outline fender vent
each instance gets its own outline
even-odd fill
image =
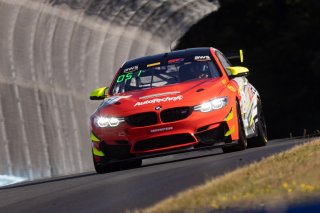
[[[201,88],[197,90],[195,91],[197,92],[201,92],[205,89]]]

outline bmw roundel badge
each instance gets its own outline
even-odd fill
[[[155,110],[161,110],[162,107],[161,106],[157,106],[156,108],[155,106]]]

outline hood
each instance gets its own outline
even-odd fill
[[[219,95],[225,86],[222,82],[222,78],[218,78],[220,79],[200,80],[192,81],[149,89],[137,90],[122,93],[118,95],[112,96],[104,100],[102,104],[99,106],[98,110],[100,114],[110,115],[111,114],[114,116],[126,116],[133,113],[135,110],[137,113],[149,111],[153,111],[155,107],[160,106],[164,109],[169,108],[183,106],[194,106],[200,104],[205,101],[207,101]]]

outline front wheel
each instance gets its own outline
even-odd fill
[[[245,131],[243,123],[241,114],[241,110],[238,102],[236,102],[237,117],[238,121],[238,130],[239,138],[237,142],[237,144],[230,146],[223,146],[222,149],[224,153],[232,152],[237,151],[245,150],[247,146],[247,141],[245,133]]]

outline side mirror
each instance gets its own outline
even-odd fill
[[[108,93],[107,95],[108,87],[103,87],[92,91],[90,95],[90,98],[88,99],[93,100],[102,100],[109,97]]]
[[[250,73],[249,72],[248,68],[239,66],[235,66],[231,67],[227,67],[227,69],[231,72],[231,76],[234,77],[239,77],[246,76]]]

